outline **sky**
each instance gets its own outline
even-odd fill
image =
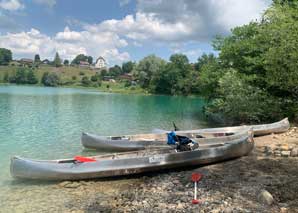
[[[7,48],[13,51],[13,59],[26,58],[33,58],[35,54],[39,54],[42,59],[52,59],[57,51],[62,59],[72,60],[78,54],[90,55],[95,59],[101,56],[107,59],[109,65],[120,64],[128,60],[137,61],[150,54],[154,54],[168,60],[171,54],[178,53],[186,54],[192,63],[204,53],[215,53],[210,44],[215,35],[229,35],[231,29],[248,23],[253,20],[259,20],[262,14],[271,4],[271,0],[137,0],[0,0],[0,48]]]

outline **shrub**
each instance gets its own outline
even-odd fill
[[[26,74],[27,79],[27,83],[30,84],[37,84],[38,82],[38,80],[33,71],[33,70],[30,69]]]
[[[80,70],[79,75],[83,75],[82,76],[86,74],[82,71],[81,72]]]
[[[72,76],[72,80],[76,80],[78,78],[76,76]]]
[[[59,85],[60,81],[60,80],[59,76],[55,73],[51,73],[45,72],[42,77],[42,78],[41,82],[46,86],[48,86],[55,87]]]
[[[87,76],[84,76],[81,81],[82,85],[85,86],[90,86],[91,84],[91,82]]]
[[[91,81],[95,82],[98,81],[98,76],[97,75],[93,75],[92,77],[91,75]]]

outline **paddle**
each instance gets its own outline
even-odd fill
[[[197,200],[197,186],[198,180],[199,182],[202,177],[202,174],[198,173],[193,173],[191,177],[191,178],[194,183],[194,199],[192,200],[192,204],[199,204],[200,202],[201,201]]]

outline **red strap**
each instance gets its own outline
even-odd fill
[[[193,173],[192,176],[193,177],[191,177],[193,182],[197,182],[202,178],[202,174],[198,173]]]
[[[92,158],[88,157],[80,156],[75,156],[74,159],[79,162],[95,162],[96,160]]]

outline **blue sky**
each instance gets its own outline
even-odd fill
[[[174,53],[185,53],[193,63],[204,52],[208,53],[212,52],[211,41],[215,35],[227,35],[233,27],[246,24],[253,20],[259,19],[262,13],[270,4],[270,0],[170,0],[90,0],[0,0],[0,47],[11,49],[15,58],[27,57],[31,58],[38,53],[43,58],[52,59],[57,50],[63,59],[72,59],[78,54],[83,53],[94,57],[103,56],[108,60],[110,65],[117,64],[130,60],[139,60],[149,54],[155,54],[165,59]]]

